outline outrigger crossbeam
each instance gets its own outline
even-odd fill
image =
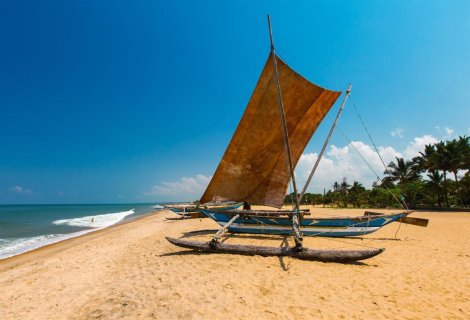
[[[217,243],[221,236],[227,232],[229,226],[235,222],[240,216],[240,214],[237,214],[233,217],[213,236],[211,241],[210,243],[213,247]]]

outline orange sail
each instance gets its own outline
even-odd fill
[[[283,204],[290,177],[286,156],[278,104],[273,63],[273,56],[270,54],[243,116],[231,141],[219,165],[200,202],[205,203],[213,201],[244,201],[255,204],[260,204],[280,208]],[[296,165],[303,151],[322,120],[338,98],[341,92],[328,90],[310,82],[298,74],[276,56],[281,90],[293,164]]]

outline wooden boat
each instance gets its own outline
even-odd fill
[[[173,212],[180,216],[182,219],[189,218],[206,218],[207,216],[202,213],[201,209],[204,208],[210,210],[234,210],[240,207],[243,203],[228,203],[224,204],[219,204],[205,205],[203,208],[198,205],[189,204],[169,205],[165,205],[164,208]]]
[[[312,218],[304,216],[300,221],[299,228],[303,235],[308,236],[339,237],[362,236],[377,231],[382,227],[395,221],[400,221],[404,223],[413,223],[406,218],[409,212],[400,212],[391,214],[378,214],[374,215],[366,214],[362,216],[354,217],[318,217]],[[201,209],[202,212],[222,226],[228,223],[233,217],[238,216],[234,222],[227,227],[229,231],[241,233],[264,234],[276,234],[287,235],[292,234],[292,223],[291,212],[285,213],[281,211],[247,211],[221,210]],[[419,225],[423,226],[422,219],[414,218],[421,222]]]
[[[183,239],[166,238],[172,243],[178,246],[209,252],[287,256],[313,260],[345,262],[367,259],[382,253],[384,249],[360,250],[313,250],[302,247],[303,235],[317,235],[344,236],[370,233],[385,225],[398,219],[406,219],[407,212],[377,216],[369,215],[357,218],[313,219],[304,218],[308,213],[300,210],[299,204],[324,152],[351,90],[351,84],[345,92],[343,100],[318,159],[300,196],[297,189],[294,173],[294,168],[307,144],[321,122],[342,92],[325,89],[310,82],[294,71],[276,55],[273,42],[269,15],[268,21],[271,44],[270,54],[249,102],[231,141],[218,167],[200,201],[202,204],[214,201],[237,201],[260,204],[276,208],[282,207],[289,182],[292,182],[296,207],[287,211],[217,210],[203,208],[202,212],[223,226],[208,242],[200,242]],[[241,245],[231,245],[219,242],[220,237],[228,230],[240,232],[268,234],[291,234],[295,241],[295,248],[279,248]]]

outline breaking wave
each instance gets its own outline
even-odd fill
[[[82,217],[69,219],[62,219],[53,221],[53,224],[58,225],[65,225],[78,227],[99,228],[104,228],[112,225],[124,219],[125,217],[134,213],[134,209],[130,209],[132,210],[121,212],[113,213]]]
[[[65,225],[79,227],[86,227],[90,229],[66,234],[50,234],[37,236],[26,238],[0,238],[0,259],[2,259],[16,255],[42,247],[46,245],[54,243],[79,236],[96,230],[105,228],[117,223],[124,219],[125,217],[134,213],[134,208],[128,211],[113,213],[90,216],[68,219],[64,219],[53,221],[53,224],[58,225]]]

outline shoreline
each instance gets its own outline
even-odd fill
[[[363,238],[337,239],[304,237],[305,245],[310,248],[337,248],[365,246],[385,247],[386,251],[377,257],[354,264],[324,263],[286,258],[199,253],[173,246],[165,240],[165,236],[194,238],[206,242],[219,227],[210,219],[166,220],[176,215],[168,211],[159,211],[94,232],[47,246],[0,261],[0,319],[53,319],[57,317],[71,319],[179,319],[183,318],[198,319],[216,318],[239,319],[347,318],[352,319],[376,318],[387,319],[443,318],[464,319],[470,318],[470,240],[468,236],[470,217],[467,213],[415,212],[413,216],[431,219],[428,227],[393,224]],[[225,240],[229,243],[261,244],[268,246],[294,245],[291,237],[236,234],[228,234]],[[360,214],[363,210],[315,208],[315,212],[326,214]],[[398,239],[393,238],[398,229]]]
[[[85,238],[92,235],[99,233],[112,228],[139,220],[151,215],[159,213],[157,211],[151,212],[132,217],[128,219],[124,218],[124,219],[112,225],[102,228],[88,229],[71,233],[69,235],[76,234],[76,235],[55,241],[30,250],[15,254],[11,256],[0,259],[0,273],[2,270],[2,265],[10,262],[16,258],[22,258],[23,255],[38,253],[42,250],[46,251],[47,249],[51,249],[55,247],[59,247],[64,244],[64,250],[67,242],[77,239]],[[65,237],[69,234],[64,234]]]

